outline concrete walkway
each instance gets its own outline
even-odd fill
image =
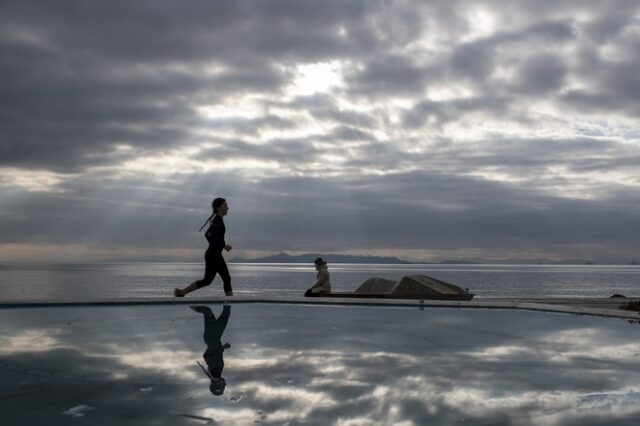
[[[230,302],[235,304],[244,303],[311,304],[317,305],[398,306],[426,308],[445,307],[487,309],[518,309],[625,318],[636,320],[640,320],[640,312],[621,310],[620,306],[627,302],[640,300],[636,298],[611,299],[607,298],[475,298],[471,301],[409,300],[337,298],[315,298],[272,296],[236,296],[228,297],[144,298],[146,299],[67,301],[45,302],[23,301],[0,302],[0,308],[25,308],[48,307],[135,305],[186,304],[219,303]]]

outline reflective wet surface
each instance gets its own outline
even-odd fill
[[[292,424],[569,425],[637,425],[640,420],[640,325],[621,319],[515,310],[349,306],[319,306],[284,304],[215,304],[207,305],[121,306],[0,309],[0,409],[3,425],[114,424]]]

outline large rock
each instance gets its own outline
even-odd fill
[[[316,296],[320,297],[353,298],[408,299],[441,300],[470,301],[475,295],[460,287],[431,277],[420,275],[404,276],[399,282],[377,277],[372,277],[360,285],[355,292],[334,292],[318,294]]]
[[[364,294],[367,293],[391,293],[393,289],[397,285],[395,281],[377,277],[372,277],[363,283],[356,289],[356,293]]]
[[[409,276],[405,276],[398,282],[387,279],[376,277],[372,277],[360,285],[357,289],[355,293],[360,294],[371,294],[408,295],[448,295],[467,294],[467,291],[456,285],[452,284],[424,275],[413,275]]]
[[[467,291],[458,286],[430,277],[423,275],[413,275],[409,276],[404,276],[391,291],[392,294],[408,294],[412,295],[423,294],[427,295],[434,294],[448,295],[459,294],[466,294]]]

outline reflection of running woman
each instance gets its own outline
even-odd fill
[[[205,254],[205,274],[203,279],[194,282],[183,289],[176,288],[174,291],[174,297],[182,297],[195,290],[211,284],[216,274],[219,274],[223,281],[225,294],[232,297],[231,278],[226,263],[222,254],[222,250],[230,251],[233,248],[224,241],[226,229],[223,219],[227,214],[229,209],[226,200],[222,198],[216,198],[212,203],[213,214],[207,221],[203,227],[209,224],[205,236],[209,244],[209,246]]]
[[[203,306],[199,306],[191,307],[193,310],[202,314],[204,318],[204,340],[207,345],[207,348],[203,355],[203,357],[207,365],[207,370],[198,362],[200,366],[210,379],[211,381],[209,389],[215,395],[222,395],[226,386],[226,382],[221,376],[224,367],[223,352],[231,346],[229,343],[222,344],[221,339],[230,316],[230,305],[225,305],[221,314],[217,319],[209,307]]]

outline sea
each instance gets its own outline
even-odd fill
[[[371,276],[397,280],[406,275],[428,275],[467,288],[478,298],[528,298],[609,297],[615,293],[631,297],[640,297],[640,266],[634,265],[492,265],[394,264],[329,264],[332,288],[337,291],[352,291]],[[203,275],[204,263],[100,262],[96,263],[58,263],[54,264],[0,263],[0,302],[32,301],[39,302],[123,300],[153,298],[173,298],[173,288],[185,286]],[[229,263],[235,295],[270,296],[301,296],[315,281],[315,271],[312,265],[300,264]],[[223,295],[221,279],[217,277],[211,285],[198,291],[199,296],[211,297]]]

